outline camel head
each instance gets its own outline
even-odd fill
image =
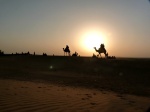
[[[94,47],[95,51],[97,51],[96,47]]]

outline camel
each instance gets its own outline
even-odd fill
[[[78,55],[78,53],[76,52],[73,54],[71,55],[77,57]]]
[[[101,44],[99,49],[97,51],[96,47],[94,47],[95,51],[99,53],[98,56],[100,55],[102,58],[101,53],[103,53],[105,54],[105,58],[106,56],[107,58],[108,54],[105,48],[104,44]]]
[[[70,51],[68,45],[66,45],[66,48],[63,48],[64,53],[64,57],[66,53],[67,56],[67,52],[70,57]]]

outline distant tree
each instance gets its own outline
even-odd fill
[[[97,57],[93,52],[93,56],[91,57],[96,58],[97,58]]]
[[[43,56],[47,56],[47,54],[45,53],[43,53]]]
[[[4,51],[1,51],[0,49],[0,55],[4,55]]]
[[[28,50],[27,55],[30,55],[30,52]]]

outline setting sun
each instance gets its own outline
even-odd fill
[[[90,33],[86,33],[83,38],[82,43],[85,49],[89,51],[93,50],[93,47],[99,47],[101,43],[104,43],[104,38],[105,38],[103,34],[99,32],[88,32]]]

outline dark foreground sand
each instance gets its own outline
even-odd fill
[[[74,57],[52,56],[45,57],[41,56],[1,56],[0,59],[0,112],[26,112],[30,111],[35,112],[85,112],[146,112],[149,107],[150,109],[150,65],[150,59],[109,59],[101,59],[86,57]]]
[[[7,80],[0,80],[0,111],[3,112],[56,112],[146,112],[150,104],[150,98],[144,97],[139,97],[131,95],[123,95],[105,91],[99,91],[92,89],[75,88],[71,87],[54,85],[53,84],[39,83],[25,81]]]

